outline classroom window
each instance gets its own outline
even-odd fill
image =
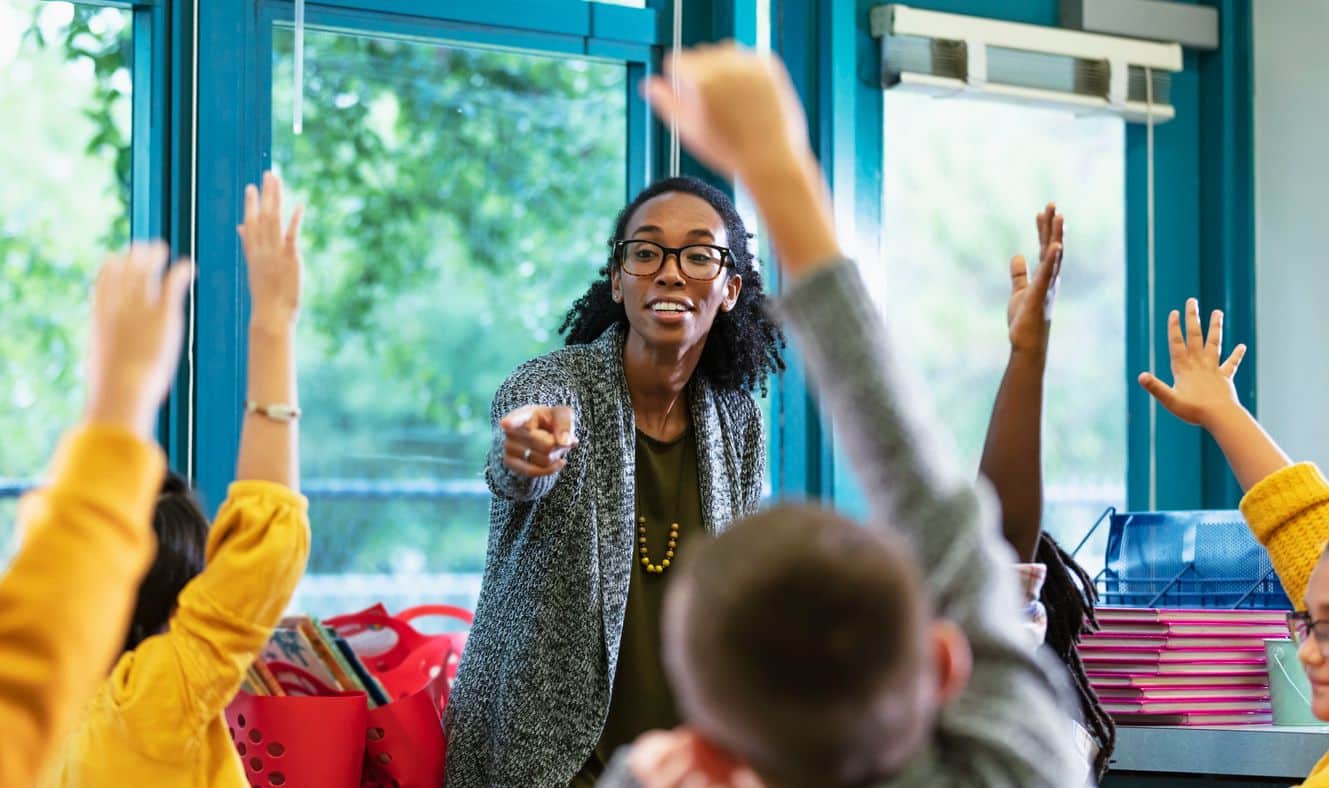
[[[884,261],[865,266],[870,284],[896,336],[909,338],[900,346],[912,366],[921,371],[937,412],[950,429],[967,468],[977,469],[992,404],[1008,355],[1006,312],[1009,294],[1008,266],[1011,255],[1022,252],[1031,262],[1038,256],[1034,215],[1050,200],[1066,215],[1066,252],[1054,315],[1045,400],[1044,443],[1046,498],[1044,528],[1071,550],[1105,508],[1125,503],[1126,452],[1124,123],[1119,119],[958,99],[945,100],[888,90],[884,110]],[[1089,544],[1079,558],[1092,572],[1102,564],[1102,545]]]
[[[34,0],[0,0],[0,103],[7,121],[0,126],[0,311],[0,337],[5,337],[4,364],[0,366],[0,435],[0,566],[7,561],[15,544],[10,537],[19,493],[41,477],[59,434],[76,422],[81,408],[90,283],[106,249],[124,246],[129,238],[132,12],[124,9]]]
[[[492,436],[489,409],[494,390],[520,362],[559,346],[561,318],[606,261],[606,241],[627,189],[627,67],[622,64],[314,30],[306,31],[302,132],[292,132],[293,32],[277,27],[274,38],[272,160],[308,211],[304,227],[306,289],[299,333],[303,489],[310,498],[313,541],[309,570],[291,606],[320,616],[349,611],[380,601],[393,610],[419,603],[475,604],[486,553],[489,496],[482,473]]]

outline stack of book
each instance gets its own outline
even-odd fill
[[[1079,649],[1087,674],[1104,707],[1119,725],[1179,725],[1194,726],[1268,723],[1272,721],[1264,640],[1288,637],[1284,611],[1120,608],[1101,608],[1095,611],[1102,630],[1084,638]]]
[[[316,696],[348,691],[364,692],[370,709],[389,703],[389,695],[343,638],[316,618],[301,615],[283,618],[261,655],[250,667],[241,688],[254,695],[288,696]]]

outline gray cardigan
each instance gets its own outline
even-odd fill
[[[1068,685],[1062,665],[1030,651],[1023,640],[1012,550],[1004,543],[988,487],[959,472],[931,415],[928,400],[899,367],[881,318],[855,266],[847,260],[828,267],[795,284],[778,305],[788,331],[803,355],[810,380],[819,392],[824,414],[838,426],[837,437],[871,505],[873,527],[897,529],[914,547],[936,612],[963,628],[973,651],[973,674],[965,690],[939,713],[931,740],[902,771],[882,785],[922,788],[1074,788],[1086,782],[1086,763],[1077,755],[1062,693]],[[625,767],[625,747],[598,785],[619,788],[636,785]]]
[[[491,409],[496,433],[485,475],[493,496],[485,571],[474,624],[447,708],[447,778],[450,788],[564,788],[597,744],[607,712],[625,614],[633,550],[635,423],[622,363],[625,330],[615,326],[593,343],[562,348],[521,365],[498,389]],[[690,414],[696,437],[704,528],[717,534],[736,519],[756,510],[761,498],[767,455],[759,407],[749,394],[714,388],[698,373],[689,385]],[[568,453],[568,465],[555,476],[533,479],[512,473],[502,464],[502,434],[496,423],[507,412],[527,404],[566,405],[574,409],[579,446]]]

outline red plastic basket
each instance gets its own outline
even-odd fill
[[[257,696],[241,691],[227,708],[225,714],[232,739],[243,763],[247,778],[252,786],[277,786],[281,788],[354,788],[361,785],[368,714],[365,696],[360,692],[347,692],[324,696],[296,697]]]
[[[437,706],[430,688],[426,687],[407,697],[369,711],[362,788],[438,788],[444,784],[446,745]]]

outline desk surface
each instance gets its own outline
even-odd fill
[[[1270,726],[1203,727],[1119,726],[1116,750],[1110,764],[1113,770],[1153,773],[1198,774],[1288,778],[1295,780],[1304,778],[1329,749],[1329,727]]]

